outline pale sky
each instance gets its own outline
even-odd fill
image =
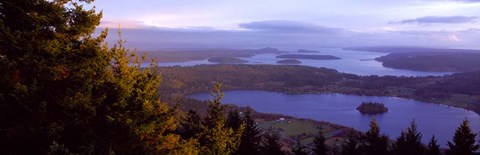
[[[131,42],[133,46],[141,49],[215,47],[238,48],[253,48],[267,46],[286,48],[319,47],[381,46],[421,46],[463,48],[480,48],[480,0],[234,0],[118,0],[112,1],[98,0],[92,4],[99,10],[103,10],[103,17],[101,27],[117,28],[121,27],[124,33],[124,37]]]

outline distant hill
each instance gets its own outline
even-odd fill
[[[384,67],[399,69],[404,69],[420,71],[429,71],[452,72],[462,72],[480,70],[480,53],[462,52],[411,52],[407,53],[394,53],[374,59],[381,62]]]
[[[446,49],[436,48],[414,47],[354,47],[352,48],[344,48],[344,50],[349,50],[364,51],[375,52],[390,53],[388,55],[376,58],[375,60],[380,61],[384,67],[399,69],[403,69],[419,71],[449,72],[462,72],[480,70],[480,50],[464,49]]]
[[[226,57],[235,58],[239,58],[250,57],[257,54],[276,53],[286,53],[275,48],[267,47],[260,49],[231,49],[223,48],[225,49],[220,48],[216,49],[179,49],[169,50],[147,51],[143,52],[148,55],[148,59],[153,59],[157,62],[182,62],[200,60],[204,60],[212,58],[217,58],[221,57],[226,58]]]
[[[386,47],[355,47],[343,48],[343,50],[347,50],[364,51],[374,52],[389,53],[409,53],[420,52],[424,53],[433,52],[452,52],[471,53],[480,53],[480,50],[466,49],[455,49],[441,48],[437,48],[417,47],[388,47],[384,46]]]

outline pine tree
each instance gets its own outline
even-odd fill
[[[437,141],[434,135],[433,135],[429,143],[428,142],[428,147],[425,153],[425,155],[441,155],[440,151],[440,147],[437,143]]]
[[[286,155],[287,153],[282,150],[283,145],[281,144],[279,135],[277,131],[270,131],[270,132],[264,135],[265,140],[262,143],[262,154],[271,155]]]
[[[406,131],[402,131],[401,135],[398,137],[396,142],[394,146],[394,153],[397,154],[401,155],[405,154],[412,155],[423,155],[425,149],[422,143],[421,142],[421,135],[418,131],[416,126],[415,121],[412,121],[410,126]]]
[[[181,123],[182,129],[181,134],[184,139],[195,138],[199,135],[202,129],[201,122],[202,118],[194,111],[193,110],[189,110],[186,117]]]
[[[472,133],[470,127],[469,128],[469,123],[467,119],[465,119],[462,123],[457,129],[453,138],[453,142],[448,141],[448,147],[447,154],[450,155],[472,155],[474,151],[476,151],[479,147],[479,146],[476,142],[476,134]]]
[[[361,155],[362,153],[361,149],[359,148],[360,140],[360,135],[353,133],[349,133],[348,138],[344,144],[342,146],[342,155]]]
[[[242,134],[241,140],[239,148],[237,152],[237,154],[242,155],[253,155],[260,154],[260,144],[262,136],[260,133],[260,131],[257,126],[251,115],[251,108],[247,107],[247,109],[243,117],[243,121],[245,125],[245,128]]]
[[[93,2],[93,0],[2,0],[0,8],[0,71],[0,113],[2,113],[0,128],[0,154],[44,154],[61,150],[65,152],[85,154],[107,154],[111,153],[138,154],[158,153],[163,154],[177,153],[182,154],[195,154],[194,141],[185,142],[177,135],[171,133],[176,127],[175,111],[159,100],[158,87],[160,83],[160,76],[151,68],[140,69],[143,58],[136,56],[134,51],[125,49],[121,40],[113,48],[109,48],[104,41],[107,36],[107,30],[97,37],[91,36],[103,15],[93,10],[84,10],[83,5]]]
[[[380,130],[377,124],[375,119],[373,119],[370,124],[370,129],[365,133],[364,140],[364,144],[363,142],[362,147],[367,155],[388,155],[390,154],[389,149],[389,143],[388,145],[389,140],[387,136],[380,134]]]
[[[238,130],[243,124],[243,122],[240,115],[238,110],[236,109],[234,110],[229,111],[226,123],[227,127],[232,128],[234,130]]]
[[[294,155],[308,155],[308,152],[305,151],[305,145],[304,147],[298,139],[296,144],[292,149],[292,151]]]
[[[226,109],[225,105],[222,105],[221,100],[223,98],[223,94],[220,89],[221,89],[222,83],[215,82],[211,91],[211,95],[213,98],[213,100],[209,101],[209,108],[207,111],[207,115],[203,122],[202,131],[199,137],[200,144],[202,145],[202,150],[201,154],[212,154],[225,155],[232,154],[237,151],[240,144],[241,137],[244,127],[242,124],[239,129],[240,130],[235,131],[231,128],[227,127],[226,122]]]
[[[322,128],[319,128],[318,134],[314,139],[314,145],[313,152],[317,155],[327,155],[328,150],[329,151],[327,146],[326,143],[325,145],[326,139],[323,133]]]

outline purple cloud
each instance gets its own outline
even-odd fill
[[[479,17],[460,16],[425,16],[427,17],[423,17],[412,19],[408,19],[397,22],[395,22],[393,23],[406,24],[416,23],[419,24],[433,24],[438,23],[449,24],[468,23],[476,22],[478,18]]]
[[[469,3],[473,3],[480,2],[480,0],[453,0],[456,1],[465,2]]]
[[[255,31],[275,32],[290,33],[323,33],[328,34],[342,32],[343,30],[339,28],[336,28],[326,27],[314,24],[291,21],[260,21],[258,22],[254,22],[239,24],[239,27],[242,28]]]

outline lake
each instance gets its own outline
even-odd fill
[[[405,99],[392,97],[362,96],[338,94],[288,94],[264,91],[250,90],[239,90],[237,91],[226,91],[223,103],[233,104],[244,107],[249,106],[259,112],[268,113],[277,113],[302,118],[310,118],[315,120],[331,122],[345,126],[354,128],[361,131],[367,131],[372,118],[376,118],[382,132],[386,134],[393,139],[399,136],[401,131],[409,127],[411,121],[415,120],[419,130],[423,135],[422,141],[426,144],[434,133],[438,140],[439,144],[446,145],[447,140],[451,140],[456,129],[465,118],[469,119],[471,127],[476,134],[480,131],[480,116],[473,112],[457,108]],[[388,112],[380,115],[363,115],[356,110],[356,107],[363,102],[379,102],[384,103],[389,110]],[[202,100],[210,99],[209,93],[190,94],[189,97]]]
[[[324,48],[320,49],[316,49],[319,53],[303,53],[291,52],[289,53],[312,55],[333,55],[342,59],[336,60],[316,60],[296,59],[301,61],[299,65],[315,67],[322,67],[334,69],[340,72],[350,73],[360,75],[377,75],[381,76],[385,75],[402,76],[439,76],[448,74],[452,74],[449,72],[430,72],[416,71],[397,69],[383,67],[381,62],[374,60],[375,58],[389,54],[387,53],[367,52],[363,51],[343,50],[339,48]],[[241,59],[249,61],[247,64],[268,64],[281,65],[276,63],[276,62],[280,60],[285,60],[282,58],[277,58],[275,57],[282,54],[271,54],[258,54],[252,57],[242,58]],[[206,61],[208,60],[196,60],[198,61],[159,63],[159,66],[173,66],[177,65],[182,66],[191,66],[203,64],[216,64]]]

